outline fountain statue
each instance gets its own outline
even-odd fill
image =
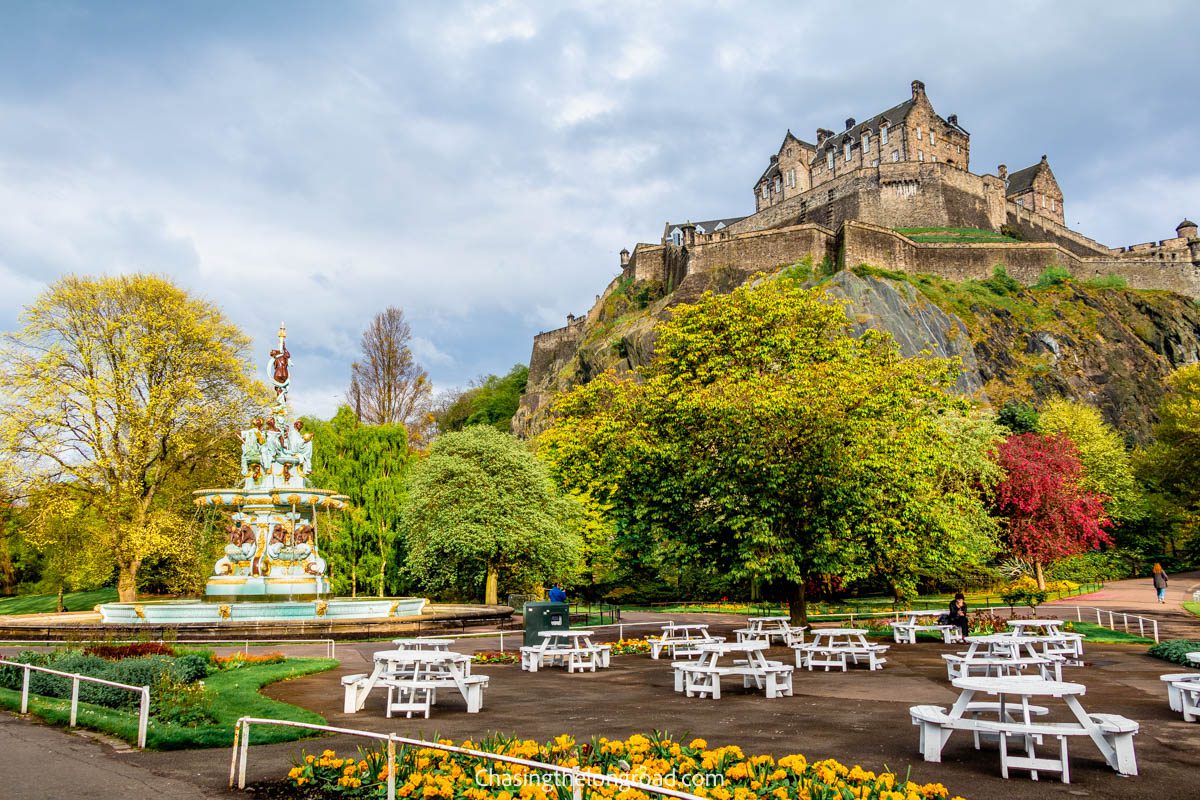
[[[220,620],[303,619],[326,617],[357,619],[420,614],[425,601],[421,598],[324,599],[329,590],[326,561],[319,552],[319,513],[346,510],[348,498],[333,491],[309,486],[308,477],[312,469],[313,437],[295,417],[289,397],[292,357],[286,346],[286,327],[281,323],[278,333],[278,347],[271,350],[268,369],[275,396],[267,414],[253,419],[249,427],[239,431],[241,486],[237,488],[204,489],[193,492],[196,506],[229,509],[231,522],[227,529],[228,539],[206,585],[206,601],[167,601],[159,603],[113,603],[100,606],[104,622],[208,622]]]
[[[348,497],[307,485],[312,463],[312,434],[304,431],[302,422],[294,416],[289,397],[292,357],[286,345],[286,327],[281,324],[278,334],[278,347],[271,350],[268,368],[275,397],[268,416],[253,419],[250,427],[240,431],[242,486],[238,489],[199,490],[195,493],[197,505],[235,508],[223,557],[217,560],[206,587],[206,596],[238,598],[262,595],[309,599],[327,593],[326,563],[319,553],[317,535],[318,509],[343,510]]]

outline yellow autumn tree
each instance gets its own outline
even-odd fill
[[[230,436],[266,399],[266,389],[255,380],[247,355],[251,341],[211,303],[193,296],[164,278],[141,274],[112,277],[66,277],[53,284],[23,313],[21,330],[7,336],[0,371],[0,446],[20,477],[19,494],[34,498],[49,485],[94,513],[99,547],[89,549],[113,560],[121,601],[135,600],[138,569],[144,560],[187,551],[192,533],[185,502],[190,478],[208,472],[214,460],[231,458]]]

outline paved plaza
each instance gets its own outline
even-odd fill
[[[1184,797],[1200,772],[1200,726],[1170,711],[1159,675],[1181,669],[1145,655],[1145,645],[1086,645],[1087,667],[1069,668],[1063,678],[1087,684],[1084,706],[1090,711],[1121,714],[1141,723],[1136,745],[1140,776],[1125,779],[1108,768],[1089,741],[1070,742],[1072,783],[1064,786],[1051,775],[1034,784],[1023,771],[1002,780],[994,744],[975,752],[967,735],[958,733],[945,750],[943,764],[925,764],[917,753],[917,729],[910,724],[908,707],[917,704],[949,705],[956,699],[940,655],[962,646],[922,641],[916,645],[892,646],[883,671],[796,672],[793,696],[767,700],[762,693],[727,687],[719,701],[685,697],[673,691],[669,660],[654,661],[645,655],[614,657],[612,669],[570,675],[560,668],[524,673],[514,665],[483,665],[475,671],[492,676],[482,712],[470,716],[456,694],[440,698],[429,719],[384,718],[382,692],[372,695],[361,713],[343,714],[340,676],[370,670],[373,652],[387,646],[381,642],[338,645],[339,669],[270,686],[269,695],[322,713],[330,724],[417,737],[477,738],[493,731],[546,741],[563,732],[584,740],[593,736],[621,737],[655,730],[705,738],[711,745],[738,744],[748,753],[802,753],[810,759],[832,758],[871,769],[888,769],[922,782],[940,782],[971,800],[1081,796],[1104,798]],[[229,751],[136,752],[6,714],[0,721],[0,748],[9,756],[0,761],[0,780],[13,798],[65,797],[98,798],[226,796]],[[347,738],[336,737],[254,748],[249,762],[252,782],[281,778],[303,749],[353,751],[360,742]],[[1074,600],[1079,605],[1125,605],[1130,612],[1165,610],[1139,607],[1137,581],[1111,585],[1102,596]],[[727,634],[741,623],[740,617],[697,615],[673,615],[671,619],[708,621],[714,633]],[[1168,618],[1180,628],[1171,634],[1200,638],[1200,625],[1181,612]],[[497,649],[498,639],[459,639],[456,651]],[[791,662],[791,651],[776,647],[770,657]],[[644,635],[650,628],[626,628],[626,636]],[[1180,576],[1178,594],[1197,576]],[[519,645],[517,636],[507,635],[506,650]],[[647,621],[651,615],[630,614],[627,621]]]

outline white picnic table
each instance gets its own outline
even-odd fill
[[[947,666],[948,678],[952,681],[957,678],[976,675],[1001,677],[1008,676],[1021,676],[1029,667],[1036,667],[1042,677],[1047,679],[1062,680],[1063,658],[1038,655],[1024,655],[1019,652],[1001,652],[992,653],[978,653],[974,655],[942,653],[942,657]]]
[[[926,610],[924,611],[902,611],[896,612],[897,616],[903,616],[907,618],[903,621],[894,621],[890,623],[893,630],[894,641],[899,644],[916,644],[916,632],[922,630],[938,631],[942,636],[944,643],[949,644],[962,642],[962,631],[957,625],[943,624],[936,623],[940,612]],[[935,622],[927,624],[923,624],[919,621],[926,618],[932,618]]]
[[[606,668],[610,666],[611,646],[594,644],[591,638],[595,636],[595,631],[582,629],[567,629],[538,632],[543,641],[538,645],[520,647],[522,670],[533,672],[544,666],[566,666],[569,672],[588,670],[595,672],[597,668]]]
[[[1069,765],[1067,753],[1067,738],[1074,735],[1087,735],[1101,752],[1109,766],[1124,775],[1137,775],[1133,736],[1138,730],[1138,723],[1117,715],[1089,714],[1078,699],[1087,692],[1084,684],[1047,680],[1035,677],[961,677],[952,682],[961,693],[948,712],[942,707],[916,706],[909,708],[914,724],[920,727],[920,749],[926,761],[940,762],[942,749],[955,730],[969,730],[977,734],[993,734],[999,736],[1002,774],[1007,779],[1009,767],[1030,770],[1035,781],[1039,771],[1059,772],[1064,783],[1069,783]],[[1074,718],[1073,722],[1043,722],[1033,717],[1045,710],[1029,701],[1043,698],[1062,699]],[[976,703],[975,698],[979,693],[998,697],[995,720],[967,716],[972,709],[987,708],[993,705]],[[1038,756],[1035,749],[1047,737],[1059,740],[1059,757],[1051,759]],[[1024,743],[1025,755],[1009,755],[1008,738],[1014,736]]]
[[[652,659],[659,659],[663,650],[667,650],[671,658],[688,657],[699,654],[698,645],[702,644],[723,642],[724,638],[708,634],[708,624],[690,624],[668,623],[662,627],[663,633],[657,638],[648,639]]]
[[[344,713],[355,713],[362,709],[370,692],[378,686],[388,687],[387,709],[388,718],[395,711],[404,711],[410,716],[415,711],[423,711],[428,718],[429,707],[436,702],[436,689],[441,688],[454,688],[465,699],[468,713],[478,713],[482,706],[482,691],[488,684],[488,676],[471,675],[471,657],[457,652],[438,650],[395,649],[375,652],[373,656],[374,667],[370,675],[348,675],[341,679],[344,690]]]
[[[866,658],[870,670],[881,669],[886,660],[883,655],[888,649],[887,645],[873,644],[866,639],[867,630],[856,628],[812,628],[812,638],[810,642],[794,646],[797,667],[805,667],[811,671],[814,666],[824,666],[826,671],[835,666],[847,671],[848,659],[857,664],[860,658]]]
[[[1031,657],[1058,657],[1074,661],[1081,658],[1083,650],[1082,642],[1083,634],[1065,632],[1058,634],[1040,635],[1018,634],[1011,632],[999,633],[967,637],[968,650],[964,655],[971,657],[979,653],[981,647],[986,655],[1016,655],[1022,652]]]
[[[408,638],[399,638],[391,640],[397,649],[426,650],[435,650],[448,651],[452,645],[454,640],[443,638],[412,637]]]
[[[792,667],[781,662],[768,660],[765,654],[769,646],[767,641],[755,640],[735,642],[717,642],[698,645],[699,657],[696,661],[677,661],[672,663],[675,673],[675,690],[689,696],[720,698],[720,681],[723,676],[740,676],[743,680],[743,687],[763,689],[768,698],[792,695]],[[729,664],[719,663],[722,656],[743,656]]]
[[[770,644],[772,639],[779,639],[781,644],[788,646],[803,642],[805,626],[792,626],[790,618],[785,616],[747,617],[747,627],[734,630],[738,641],[753,641],[760,640]]]
[[[1186,653],[1186,657],[1192,662],[1200,666],[1200,651],[1195,652]]]
[[[1021,618],[1007,621],[1007,626],[1014,629],[1014,633],[1018,635],[1023,635],[1029,629],[1037,628],[1043,630],[1049,635],[1054,635],[1062,632],[1063,620],[1047,618],[1045,619],[1029,619]]]

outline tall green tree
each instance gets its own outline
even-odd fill
[[[1081,485],[1088,491],[1108,497],[1105,510],[1112,521],[1118,525],[1138,521],[1145,513],[1143,493],[1135,478],[1130,454],[1120,434],[1105,422],[1098,410],[1088,405],[1059,398],[1050,401],[1043,406],[1038,416],[1038,430],[1045,435],[1061,434],[1066,436],[1076,448],[1083,471]]]
[[[1200,560],[1200,476],[1200,365],[1192,365],[1178,369],[1168,380],[1168,390],[1158,410],[1160,422],[1154,427],[1155,442],[1137,455],[1135,467],[1136,473],[1147,492],[1149,515],[1154,524],[1158,540],[1155,554],[1181,555],[1180,550],[1185,549],[1192,560]]]
[[[517,364],[504,376],[490,375],[478,381],[476,385],[454,396],[436,416],[439,429],[444,432],[455,431],[474,425],[490,425],[504,432],[510,431],[512,419],[518,408],[520,397],[527,387],[529,368],[522,364]]]
[[[405,480],[410,463],[406,427],[402,423],[374,425],[362,424],[349,406],[342,406],[328,423],[305,417],[305,428],[313,432],[313,471],[308,479],[314,486],[336,490],[349,497],[351,508],[341,516],[331,517],[322,538],[322,548],[327,553],[334,590],[356,596],[361,592],[381,595],[400,592],[401,588],[395,564],[401,556],[400,518],[406,497]]]
[[[226,458],[232,472],[233,452],[229,445],[239,422],[248,418],[265,398],[265,389],[255,381],[248,357],[249,339],[214,306],[163,279],[146,274],[93,278],[70,276],[53,283],[24,313],[22,330],[8,336],[0,364],[0,446],[20,477],[18,493],[25,496],[53,485],[96,514],[102,522],[95,532],[106,560],[117,568],[119,596],[125,601],[135,600],[140,566],[146,559],[165,557],[191,547],[190,517],[181,510],[192,487],[188,478],[203,466]]]
[[[562,578],[573,570],[579,558],[578,504],[558,494],[544,466],[517,438],[486,426],[475,426],[443,435],[434,442],[428,457],[413,468],[409,485],[409,502],[403,518],[408,548],[407,572],[422,586],[434,592],[452,592],[465,597],[483,597],[485,603],[497,604],[501,591],[525,591],[548,580]]]
[[[959,372],[957,363],[929,358],[903,358],[891,337],[873,330],[855,339],[842,307],[785,275],[748,284],[725,296],[707,294],[694,305],[677,305],[671,318],[658,326],[655,357],[633,377],[609,372],[561,397],[554,408],[555,421],[540,439],[540,450],[564,485],[587,493],[609,507],[622,536],[640,537],[684,548],[743,579],[784,584],[794,619],[806,617],[805,580],[835,574],[845,582],[876,576],[889,580],[901,595],[913,591],[915,563],[928,563],[927,552],[965,536],[960,557],[978,559],[990,554],[989,531],[953,524],[941,499],[956,490],[945,470],[957,450],[941,415],[964,415],[967,405],[947,392]]]

